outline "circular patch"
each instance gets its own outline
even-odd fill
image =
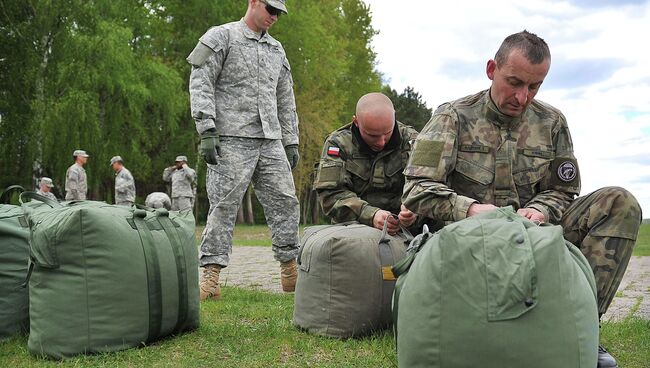
[[[559,165],[557,170],[557,174],[560,179],[565,182],[570,182],[575,179],[577,175],[577,171],[576,167],[574,163],[570,161],[565,161]]]

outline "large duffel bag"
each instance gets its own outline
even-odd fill
[[[29,304],[28,291],[24,284],[27,274],[29,254],[29,228],[20,206],[5,204],[12,189],[10,187],[0,195],[0,341],[3,341],[18,333],[29,331],[29,317],[28,308]]]
[[[199,323],[198,258],[194,232],[194,220],[191,211],[169,212],[164,208],[151,211],[90,201],[70,202],[67,206],[32,211],[28,215],[31,232],[31,257],[34,267],[29,281],[31,330],[28,343],[31,353],[57,358],[69,357],[76,354],[114,351],[144,345],[168,335],[197,328]]]
[[[593,368],[597,365],[598,327],[595,280],[588,263],[577,247],[564,240],[561,226],[534,224],[507,207],[472,217],[447,226],[427,239],[416,238],[409,249],[409,255],[393,269],[399,276],[395,291],[393,306],[396,317],[396,337],[399,367],[439,367],[443,368],[468,367],[516,367],[539,368],[556,367]]]
[[[395,281],[390,268],[405,255],[406,245],[406,238],[388,235],[380,230],[368,226],[354,223],[346,225],[325,225],[309,227],[305,229],[298,260],[299,265],[295,296],[293,321],[295,325],[311,333],[332,337],[345,338],[365,335],[391,326],[391,299]]]

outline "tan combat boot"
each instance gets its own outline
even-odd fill
[[[202,268],[202,275],[199,286],[200,292],[200,301],[203,301],[207,299],[212,299],[216,300],[220,298],[221,294],[221,291],[219,283],[219,277],[220,271],[222,267],[219,265],[210,264]]]
[[[297,264],[295,259],[287,262],[281,262],[281,285],[284,292],[294,292],[298,273],[297,270]]]

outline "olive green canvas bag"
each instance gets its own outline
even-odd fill
[[[52,204],[53,208],[27,210],[31,234],[31,248],[30,253],[33,269],[29,282],[31,331],[28,342],[30,353],[56,358],[63,358],[82,353],[96,353],[113,351],[145,345],[166,336],[197,328],[199,323],[198,258],[194,232],[194,220],[191,211],[174,212],[163,209],[149,210],[90,201],[68,203],[63,206]]]
[[[547,224],[537,225],[514,212],[510,206],[474,216],[447,226],[434,234],[421,235],[412,242],[408,256],[392,269],[398,276],[393,302],[398,362],[400,367],[438,367],[442,368],[479,367],[517,367],[538,368],[557,367],[596,368],[599,330],[595,281],[589,264],[578,248],[564,239],[562,227]]]
[[[298,260],[299,265],[295,296],[293,323],[308,332],[329,337],[346,338],[366,335],[391,327],[391,299],[395,281],[390,267],[396,263],[405,255],[407,238],[400,236],[391,236],[376,228],[356,223],[313,226],[305,229]]]

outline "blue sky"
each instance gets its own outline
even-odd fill
[[[401,92],[407,86],[411,86],[423,96],[428,106],[435,109],[439,104],[488,88],[490,83],[485,74],[485,66],[507,35],[526,29],[544,38],[550,47],[552,56],[551,69],[537,97],[561,110],[567,118],[582,176],[582,195],[604,186],[621,186],[632,192],[641,204],[645,218],[650,218],[650,48],[647,44],[650,33],[650,0],[623,0],[523,1],[505,0],[495,1],[459,0],[441,2],[416,0],[365,0],[370,6],[374,28],[380,32],[373,40],[373,48],[377,55],[377,68],[393,88]]]

